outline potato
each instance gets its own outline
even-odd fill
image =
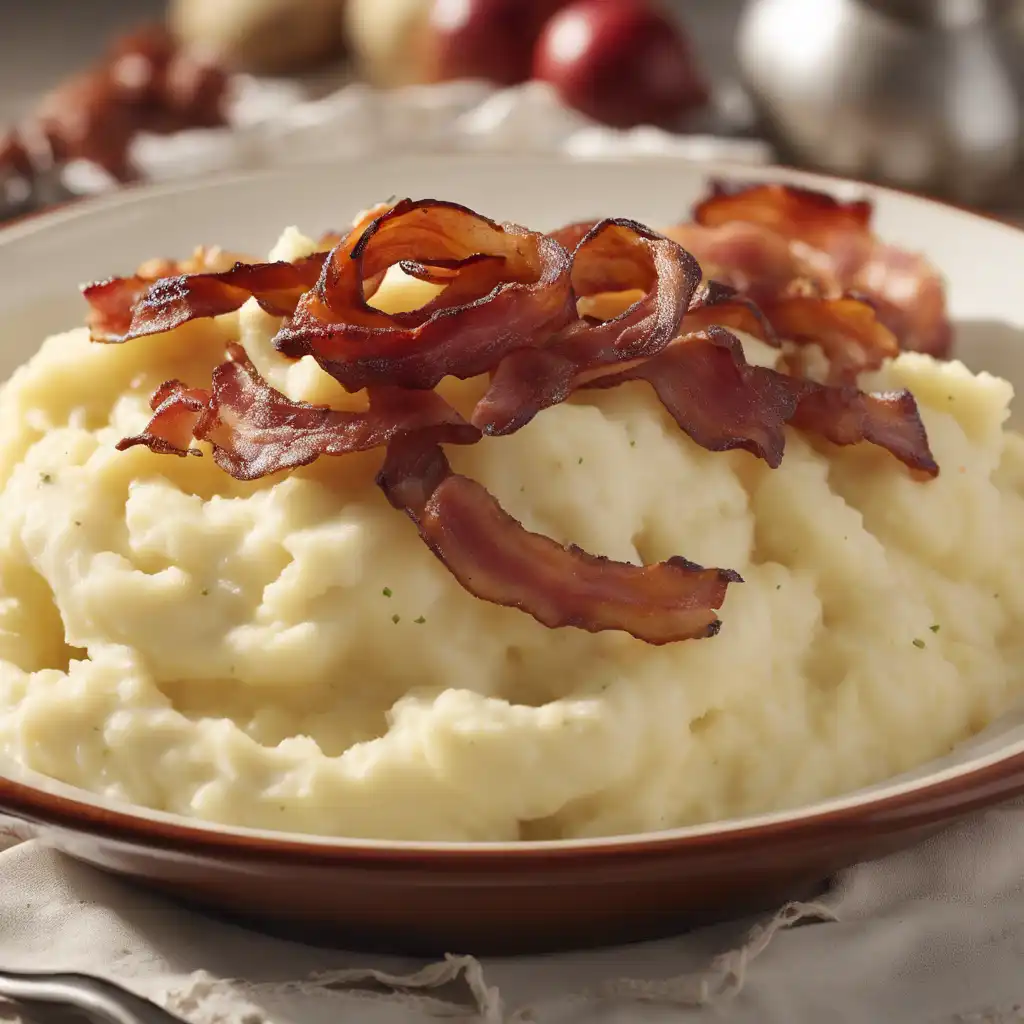
[[[424,45],[428,20],[432,4],[431,0],[348,0],[344,14],[345,34],[361,76],[376,86],[386,88],[420,83],[426,80]]]
[[[319,63],[340,55],[343,49],[342,32],[343,0],[171,0],[168,18],[171,29],[181,42],[212,54],[234,69],[259,74],[279,74],[300,71],[312,63]]]

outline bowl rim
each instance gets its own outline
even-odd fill
[[[982,756],[908,779],[901,774],[849,793],[782,810],[652,832],[555,840],[456,842],[377,839],[316,835],[227,825],[118,802],[15,765],[17,778],[6,774],[0,762],[0,830],[6,815],[34,826],[51,827],[165,849],[275,861],[411,863],[428,855],[434,865],[464,870],[468,862],[519,871],[525,862],[634,857],[638,852],[663,853],[692,849],[710,854],[824,831],[856,831],[897,822],[908,828],[943,821],[1024,793],[1024,738]],[[1002,227],[1024,238],[1024,228],[988,212],[893,187],[780,164],[749,165],[720,161],[691,161],[673,157],[637,158],[612,156],[583,160],[560,155],[517,154],[517,164],[595,166],[614,164],[684,164],[710,179],[717,177],[792,184],[872,198],[882,196]],[[23,238],[129,206],[226,188],[283,182],[317,168],[345,166],[341,160],[308,160],[289,166],[243,171],[224,171],[191,180],[131,185],[106,195],[85,198],[42,212],[28,215],[0,227],[0,251]],[[508,162],[505,154],[414,154],[419,166],[477,165],[483,168]]]

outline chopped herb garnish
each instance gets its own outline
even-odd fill
[[[929,627],[933,633],[938,633],[940,629],[940,624],[934,624]]]
[[[915,647],[919,649],[925,649],[925,642],[919,638],[915,638],[912,642]]]
[[[390,598],[393,592],[390,587],[384,587],[382,591],[383,596]]]
[[[776,587],[776,590],[781,590],[781,588],[782,584],[778,584]]]
[[[423,617],[422,615],[418,617],[413,621],[417,624],[424,624],[426,620],[424,616]]]
[[[400,621],[400,615],[395,613],[392,617],[392,622],[397,625]]]
[[[76,520],[75,519],[74,524],[77,528],[82,526],[82,522],[80,520]]]
[[[209,596],[210,592],[208,588],[203,588],[200,592],[202,597],[203,596]]]
[[[630,443],[630,447],[636,447],[636,442],[635,440],[631,440]]]
[[[44,473],[40,473],[40,481],[44,484],[49,484],[53,482],[53,475],[47,472],[42,472]]]
[[[582,456],[578,458],[578,464],[582,464],[584,460]]]

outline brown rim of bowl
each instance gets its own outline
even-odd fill
[[[655,853],[684,848],[713,852],[721,846],[747,845],[819,832],[869,828],[897,820],[904,829],[933,824],[1024,794],[1024,750],[1004,758],[933,784],[924,782],[902,792],[833,809],[801,814],[799,807],[792,810],[798,817],[747,826],[729,820],[727,830],[680,836],[678,830],[596,838],[570,846],[558,840],[521,845],[450,844],[374,841],[372,847],[354,839],[326,837],[284,833],[218,832],[213,822],[197,827],[184,818],[166,821],[64,797],[0,775],[0,810],[30,824],[83,832],[119,842],[149,844],[158,841],[163,848],[197,854],[231,854],[246,860],[288,859],[310,864],[389,863],[398,866],[429,858],[432,866],[461,871],[471,864],[515,872],[531,861],[607,861],[636,856],[638,849]],[[881,189],[994,222],[1024,235],[1024,228],[995,214],[889,184],[871,182],[787,163],[742,167],[746,180],[765,180],[763,171],[776,169],[870,190]],[[75,207],[91,197],[79,197],[16,217],[0,225],[4,229],[46,214]]]
[[[561,839],[527,844],[443,844],[370,840],[370,846],[355,838],[311,836],[305,842],[301,834],[262,834],[245,830],[218,832],[213,822],[195,826],[186,819],[167,821],[72,799],[0,776],[0,810],[28,823],[96,835],[111,840],[146,845],[156,842],[164,849],[211,855],[233,855],[243,859],[300,861],[309,864],[363,864],[402,866],[429,859],[432,866],[461,871],[470,866],[516,871],[533,861],[612,861],[644,851],[656,854],[681,849],[710,852],[799,837],[896,825],[901,829],[938,824],[1024,793],[1024,750],[933,784],[926,781],[899,793],[811,813],[792,812],[801,816],[746,826],[728,821],[726,830],[679,836],[677,830],[595,838],[570,845]]]

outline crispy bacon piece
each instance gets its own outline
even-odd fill
[[[304,293],[316,283],[328,254],[318,252],[293,263],[284,262],[248,264],[240,262],[230,269],[219,273],[182,274],[150,282],[140,281],[139,277],[114,279],[85,287],[83,294],[100,316],[92,321],[92,340],[109,343],[120,343],[137,338],[166,332],[194,319],[214,317],[238,310],[250,297],[255,297],[261,307],[273,316],[288,316]],[[131,310],[127,328],[118,333],[103,330],[107,325],[124,326],[124,316],[119,312],[127,306]]]
[[[801,187],[776,183],[751,184],[727,182],[720,179],[711,182],[711,194],[694,206],[693,218],[696,223],[708,227],[716,227],[733,222],[753,224],[766,228],[790,242],[799,242],[830,255],[834,272],[841,278],[862,263],[872,239],[870,229],[872,213],[872,203],[862,200],[843,202],[828,194]]]
[[[941,277],[923,256],[876,241],[869,256],[850,279],[849,288],[869,296],[879,318],[895,335],[904,349],[929,353],[938,358],[948,358],[952,349],[953,333],[946,309],[945,288]]]
[[[643,293],[642,297],[617,316],[601,322],[577,321],[554,344],[571,357],[592,365],[649,355],[661,350],[677,333],[700,281],[700,267],[690,254],[666,237],[636,222],[623,219],[605,219],[594,225],[578,243],[572,254],[571,281],[576,298],[584,298],[602,293],[635,291]]]
[[[697,444],[711,451],[743,449],[763,459],[773,469],[781,464],[785,445],[784,425],[789,424],[842,446],[867,441],[887,450],[917,474],[934,477],[938,472],[914,398],[906,391],[878,395],[866,394],[854,386],[831,386],[747,363],[740,340],[722,327],[709,327],[704,331],[681,339],[656,357],[587,381],[586,388],[610,388],[631,380],[647,380],[678,425]]]
[[[192,389],[179,380],[173,379],[159,385],[149,401],[154,414],[142,434],[122,439],[116,446],[117,450],[123,451],[136,445],[144,445],[156,454],[193,455],[200,456],[202,452],[191,446],[196,430],[196,425],[210,401],[210,392],[203,389]]]
[[[880,320],[871,305],[852,296],[830,299],[796,296],[782,298],[763,304],[763,312],[780,336],[798,344],[817,344],[827,358],[829,367],[829,383],[855,383],[858,374],[881,365],[884,360],[898,355],[899,347],[896,337]]]
[[[501,225],[455,204],[431,200],[412,201],[404,198],[375,219],[357,238],[354,233],[333,251],[316,286],[302,298],[290,322],[278,334],[274,344],[288,356],[312,355],[321,367],[350,391],[383,384],[412,388],[431,388],[447,375],[468,379],[492,368],[507,351],[542,344],[575,317],[568,252],[550,237],[513,225]],[[363,283],[403,261],[456,271],[444,291],[416,311],[387,314],[368,305]]]
[[[769,368],[751,365],[746,361],[739,338],[722,328],[713,326],[682,339],[657,356],[619,372],[594,378],[584,386],[592,388],[611,388],[632,380],[647,380],[681,429],[696,443],[709,451],[746,450],[776,468],[781,464],[785,443],[784,425],[792,419],[800,399],[798,381]]]
[[[158,258],[145,261],[131,276],[114,278],[84,286],[82,290],[90,308],[86,318],[94,341],[104,336],[125,334],[130,329],[133,308],[153,283],[161,278],[186,274],[225,271],[240,260],[217,247],[200,246],[185,260]]]
[[[141,133],[166,135],[186,130],[227,126],[231,77],[226,68],[213,64],[177,42],[163,25],[154,25],[134,30],[116,39],[104,56],[93,66],[67,78],[41,99],[27,119],[11,131],[0,135],[0,172],[12,170],[30,182],[77,158],[97,164],[120,182],[137,181],[139,173],[131,157],[131,143]]]
[[[421,538],[464,588],[478,598],[526,612],[549,628],[572,626],[590,631],[623,630],[652,645],[716,635],[721,625],[715,612],[724,602],[728,584],[743,581],[733,570],[705,569],[679,556],[650,566],[638,566],[588,554],[576,546],[564,547],[547,537],[527,531],[478,483],[453,471],[439,446],[408,435],[390,443],[377,481],[391,505],[407,514],[417,526]]]
[[[489,434],[505,434],[521,428],[542,410],[565,400],[589,371],[634,359],[652,356],[666,347],[682,328],[700,279],[700,269],[695,260],[673,241],[632,221],[610,219],[597,223],[583,237],[573,252],[571,276],[573,291],[579,299],[612,291],[641,293],[641,297],[618,315],[602,322],[589,317],[576,320],[544,348],[522,347],[508,354],[497,366],[488,389],[473,413],[473,423]]]
[[[731,222],[712,227],[691,223],[676,225],[666,229],[666,234],[694,255],[702,267],[705,280],[713,280],[732,287],[756,303],[775,298],[787,291],[797,280],[805,291],[821,294],[831,293],[838,288],[834,275],[826,267],[814,264],[793,250],[788,240],[761,225]]]
[[[952,339],[941,275],[923,257],[881,242],[871,231],[871,204],[866,201],[844,202],[812,190],[777,184],[728,184],[715,181],[711,194],[694,208],[694,224],[675,227],[669,233],[701,260],[707,274],[732,284],[759,303],[792,292],[794,282],[802,282],[801,291],[835,299],[849,292],[865,295],[875,309],[879,320],[894,333],[901,348],[926,352],[941,358],[949,355]]]
[[[711,326],[720,326],[742,331],[774,347],[779,346],[779,337],[775,327],[769,318],[759,306],[734,288],[715,280],[705,281],[694,295],[682,324],[682,333],[692,333]]]
[[[155,414],[142,434],[119,441],[119,451],[141,444],[160,454],[202,454],[190,446],[192,438],[211,442],[215,463],[237,480],[253,480],[281,470],[303,466],[323,455],[341,455],[382,446],[394,437],[412,432],[433,442],[472,443],[481,435],[434,391],[407,391],[387,387],[372,391],[367,412],[349,412],[292,401],[265,382],[240,345],[230,345],[229,359],[214,370],[211,392],[188,388],[179,381],[166,382],[156,391],[151,401]]]
[[[872,395],[849,385],[833,387],[799,379],[801,396],[792,420],[794,426],[806,432],[817,434],[836,445],[852,445],[865,441],[884,448],[921,478],[934,478],[939,474],[939,468],[931,452],[926,432],[913,395],[907,390]]]
[[[576,222],[564,226],[549,233],[550,237],[555,238],[568,252],[573,252],[584,238],[600,223],[600,219]]]
[[[232,290],[253,278],[258,285],[271,286],[276,274],[279,285],[287,275],[286,271],[262,271],[247,276],[238,267],[287,267],[291,264],[267,264],[253,263],[216,247],[199,246],[187,260],[154,259],[142,264],[134,275],[110,279],[85,286],[82,290],[90,308],[87,320],[92,340],[117,343],[166,330],[194,318],[217,315],[238,308],[252,293],[245,294],[237,305],[232,304],[241,296]],[[314,284],[327,254],[321,250],[309,258],[296,276]],[[327,231],[318,241],[318,249],[327,250],[341,242],[341,235]],[[297,299],[297,292],[294,299],[277,294],[276,299],[291,312]],[[223,303],[211,298],[217,291],[217,279],[223,281]],[[140,303],[148,308],[136,317],[136,308]],[[267,299],[272,304],[276,296],[268,292]],[[193,287],[197,292],[194,303],[191,294]],[[158,308],[161,302],[169,303],[165,309]],[[171,326],[160,326],[161,320],[166,320]],[[165,286],[163,280],[174,281]],[[133,333],[133,325],[141,329]]]

